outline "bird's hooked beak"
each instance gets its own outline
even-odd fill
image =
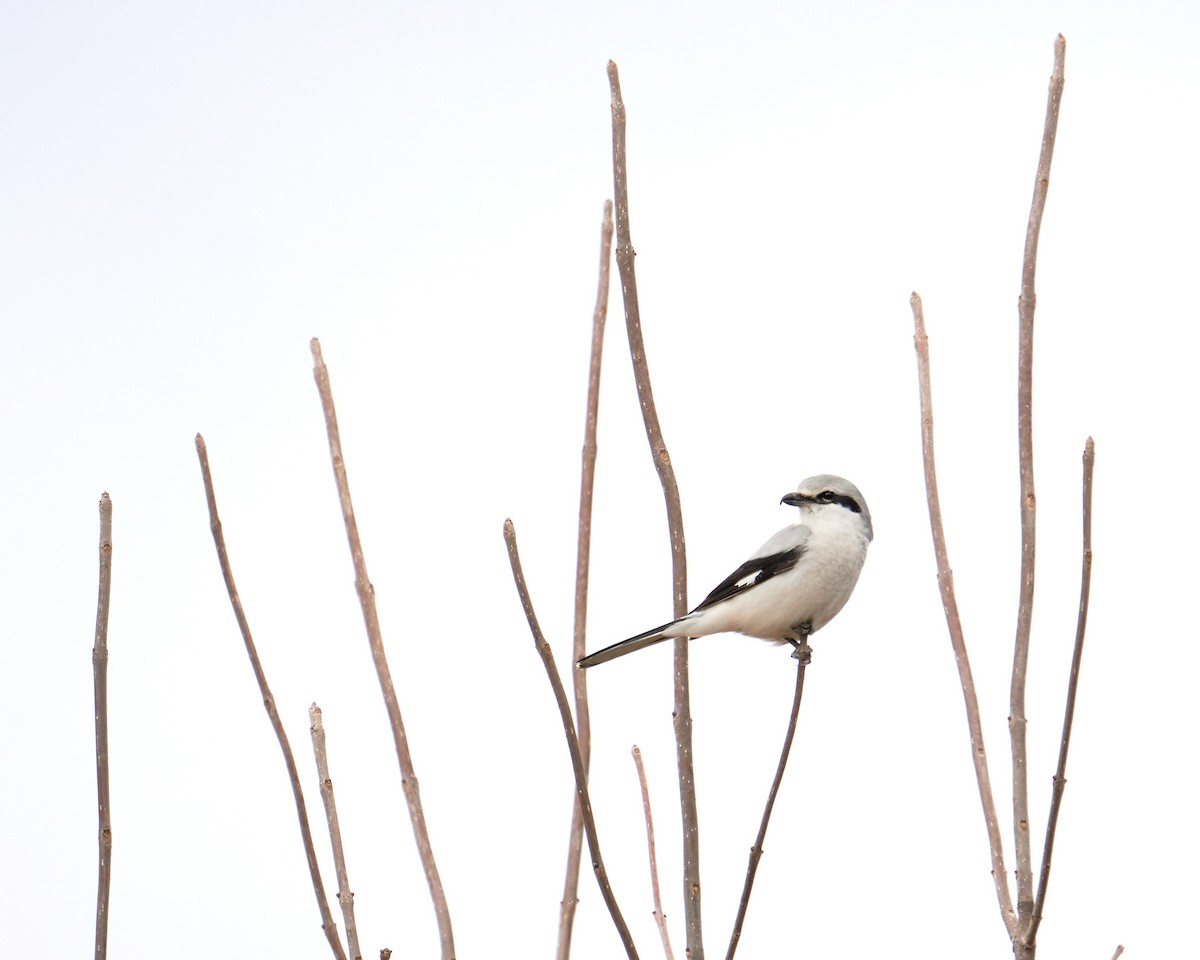
[[[782,497],[780,503],[791,506],[800,507],[801,505],[814,502],[814,498],[810,496],[796,492],[790,492]]]

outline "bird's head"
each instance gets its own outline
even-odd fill
[[[873,540],[873,528],[870,513],[864,497],[854,484],[837,475],[823,474],[810,477],[800,482],[795,492],[787,494],[781,499],[781,503],[801,508],[802,513],[815,515],[820,514],[831,517],[838,516],[829,511],[847,511],[861,522],[868,540]]]

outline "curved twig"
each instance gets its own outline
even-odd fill
[[[1089,605],[1092,564],[1092,486],[1095,456],[1094,441],[1090,436],[1086,441],[1083,456],[1082,505],[1082,564],[1080,596],[1075,643],[1072,658],[1057,769],[1053,779],[1053,788],[1037,892],[1029,928],[1024,938],[1029,947],[1034,945],[1041,920],[1047,890],[1058,817],[1066,782],[1065,771],[1073,723],[1073,719]]]
[[[574,629],[572,665],[576,664],[586,654],[586,629],[592,507],[597,447],[596,439],[603,338],[607,314],[613,230],[613,207],[611,201],[605,200],[603,215],[598,287],[593,319],[584,443],[582,453],[581,484],[576,573]],[[573,803],[566,874],[561,905],[556,960],[568,960],[575,913],[578,902],[578,887],[583,835],[582,812],[576,798]],[[587,695],[586,672],[577,666],[572,667],[576,712],[576,720],[582,763],[586,773],[590,763],[590,717]]]
[[[104,491],[100,500],[99,575],[97,613],[92,657],[94,682],[95,728],[97,779],[99,862],[95,938],[95,960],[105,960],[107,952],[107,939],[111,877],[112,836],[111,823],[107,703],[107,673],[108,657],[107,638],[111,588],[112,562],[112,503],[108,493]]]
[[[553,653],[539,626],[521,567],[514,525],[510,519],[505,519],[503,530],[515,584],[539,655],[543,663],[557,703],[567,740],[575,777],[577,798],[582,812],[584,827],[592,855],[593,867],[601,892],[630,960],[637,960],[638,956],[630,932],[617,903],[603,863],[588,790],[587,773],[584,768],[578,739],[571,716],[569,704],[554,660]]]
[[[777,769],[767,799],[755,843],[750,852],[747,872],[734,926],[725,960],[733,960],[739,941],[759,861],[763,853],[763,844],[778,790],[782,780],[794,737],[802,698],[806,669],[811,657],[811,649],[805,637],[796,648],[797,674],[793,705]]]
[[[1025,694],[1034,595],[1036,539],[1036,497],[1034,484],[1032,424],[1033,325],[1036,304],[1035,281],[1038,242],[1046,198],[1064,80],[1065,40],[1061,34],[1056,38],[1054,67],[1049,87],[1045,124],[1025,242],[1019,310],[1018,409],[1021,532],[1022,536],[1020,590],[1010,696],[1009,724],[1012,756],[1014,833],[1017,882],[1018,930],[1028,927],[1033,909],[1033,877],[1029,820]]]
[[[923,456],[929,514],[941,596],[964,697],[973,760],[989,843],[993,876],[1003,920],[1010,939],[1016,937],[1017,929],[1005,867],[1001,835],[989,776],[978,701],[965,642],[953,584],[953,574],[949,564],[938,493],[934,445],[929,349],[920,297],[914,291],[910,300],[914,321],[920,398]]]
[[[616,64],[610,60],[607,66],[611,95],[613,144],[614,195],[616,210],[617,255],[633,369],[649,445],[665,498],[672,557],[673,616],[677,618],[687,613],[687,588],[686,555],[681,505],[678,487],[656,413],[641,329],[633,249],[630,232],[626,150],[626,116]],[[692,730],[688,676],[688,639],[681,638],[674,641],[674,727],[676,738],[683,834],[683,868],[686,939],[689,960],[703,960],[698,824],[692,752]]]
[[[439,930],[443,960],[454,960],[455,950],[448,905],[436,865],[420,798],[419,785],[414,771],[406,734],[382,639],[373,586],[369,580],[348,485],[348,479],[340,443],[340,436],[327,367],[323,360],[318,339],[314,338],[309,342],[314,362],[314,376],[321,399],[334,473],[355,572],[355,583],[362,610],[372,656],[389,719],[402,778],[402,785],[421,861],[430,891]]]
[[[281,749],[293,791],[304,848],[322,921],[322,926],[336,960],[346,960],[327,900],[317,861],[302,789],[294,757],[256,649],[234,580],[217,508],[205,442],[201,435],[197,433],[195,442],[201,468],[210,519],[210,527],[228,594],[264,704]]]

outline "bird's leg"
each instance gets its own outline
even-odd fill
[[[808,642],[808,638],[813,631],[811,620],[806,620],[792,627],[794,635],[786,639],[793,647],[793,657],[799,660],[801,664],[806,665],[811,663],[812,649]]]

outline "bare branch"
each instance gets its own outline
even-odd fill
[[[1065,771],[1073,723],[1073,719],[1089,605],[1092,564],[1092,495],[1095,454],[1094,441],[1090,436],[1086,441],[1083,455],[1082,508],[1083,525],[1081,586],[1076,635],[1070,673],[1057,769],[1053,781],[1053,788],[1037,893],[1029,927],[1023,938],[1031,948],[1036,942],[1036,936],[1041,920],[1047,890],[1058,817],[1066,782]]]
[[[811,650],[807,638],[803,638],[795,653],[798,662],[796,684],[793,704],[783,746],[774,779],[768,795],[755,843],[751,849],[743,891],[725,960],[733,960],[739,941],[759,861],[763,853],[763,844],[776,797],[789,756],[797,724],[802,698],[806,668],[811,659]]]
[[[111,823],[107,703],[107,675],[108,655],[107,638],[111,588],[112,562],[112,501],[105,491],[100,499],[99,576],[97,613],[92,656],[94,684],[95,728],[97,778],[99,863],[95,937],[95,960],[105,960],[107,953],[107,939],[111,877],[112,836]]]
[[[610,200],[604,204],[598,286],[594,312],[582,464],[575,597],[575,609],[572,663],[577,727],[582,763],[586,773],[590,764],[590,718],[587,695],[586,672],[576,665],[586,652],[586,629],[592,508],[597,445],[596,439],[603,338],[607,314],[613,231],[613,208]],[[569,839],[568,861],[561,905],[557,960],[568,960],[577,900],[583,835],[582,812],[577,799],[573,799],[573,809]]]
[[[929,349],[920,297],[914,292],[910,299],[914,320],[921,414],[923,456],[929,514],[941,596],[962,687],[971,744],[971,750],[989,843],[993,876],[1003,920],[1010,938],[1014,938],[1017,930],[1004,862],[1003,848],[988,769],[978,701],[957,606],[940,508],[935,463]]]
[[[294,757],[260,661],[233,577],[217,508],[205,442],[201,435],[197,433],[195,442],[201,468],[210,519],[210,527],[227,590],[263,700],[264,705],[282,751],[293,793],[303,842],[324,931],[336,960],[346,960],[328,904],[317,861],[301,785]]]
[[[1065,40],[1060,33],[1056,39],[1054,68],[1050,82],[1044,131],[1026,237],[1019,304],[1018,413],[1021,533],[1022,537],[1020,591],[1010,697],[1009,726],[1012,752],[1014,827],[1017,879],[1018,930],[1027,928],[1033,911],[1033,878],[1029,822],[1025,695],[1034,594],[1036,538],[1036,502],[1033,465],[1033,413],[1032,408],[1033,326],[1036,303],[1035,280],[1038,241],[1046,198],[1064,80]]]
[[[402,787],[407,803],[420,858],[427,880],[438,924],[443,960],[454,960],[455,952],[449,909],[436,865],[420,799],[419,786],[414,770],[404,726],[382,639],[372,584],[369,579],[350,494],[328,371],[322,357],[319,341],[314,337],[310,343],[314,364],[314,376],[320,396],[325,420],[333,468],[355,573],[355,583],[362,610],[372,656],[389,718],[402,779]]]
[[[1125,949],[1123,945],[1118,945],[1111,959],[1112,960],[1117,960],[1123,954]]]
[[[338,898],[344,918],[350,960],[362,960],[355,919],[353,901],[354,896],[349,885],[332,781],[329,770],[326,742],[321,710],[315,702],[309,707],[310,728],[323,803],[325,809],[338,886]]]
[[[571,716],[569,704],[553,657],[553,653],[540,628],[524,578],[519,556],[514,525],[511,520],[505,519],[504,535],[514,579],[537,651],[543,662],[559,709],[575,774],[577,797],[583,816],[584,827],[592,855],[593,867],[601,892],[630,960],[637,960],[637,952],[610,885],[601,854],[588,790],[587,773],[584,768],[578,739]]]
[[[647,836],[650,872],[652,887],[653,913],[663,944],[666,960],[675,960],[670,942],[665,915],[662,908],[658,874],[653,824],[647,780],[640,750],[635,744],[632,748],[632,755],[636,766],[643,804]]]
[[[673,616],[677,618],[687,613],[687,588],[686,555],[681,505],[678,487],[656,413],[642,335],[634,262],[635,254],[630,234],[626,147],[626,113],[621,93],[617,64],[610,60],[607,67],[610,84],[613,134],[614,195],[616,210],[617,255],[634,376],[649,444],[665,497],[672,558],[673,584]],[[683,870],[685,923],[688,960],[703,960],[698,822],[693,765],[692,730],[688,676],[688,639],[681,638],[674,641],[674,727],[676,738],[683,834]]]
[[[686,583],[686,556],[680,500],[677,484],[656,412],[642,335],[634,261],[635,254],[630,235],[629,209],[625,139],[626,115],[621,93],[617,65],[609,60],[608,69],[612,101],[614,178],[616,215],[617,261],[621,281],[627,328],[636,385],[652,457],[664,491],[672,555],[673,583],[673,611],[676,618],[687,613]],[[681,641],[686,660],[686,643]]]

